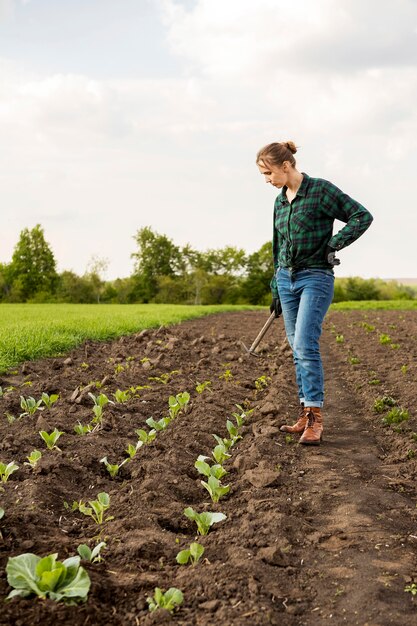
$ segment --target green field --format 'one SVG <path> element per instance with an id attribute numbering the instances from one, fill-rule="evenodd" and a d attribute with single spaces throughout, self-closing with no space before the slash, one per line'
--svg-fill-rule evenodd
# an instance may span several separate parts
<path id="1" fill-rule="evenodd" d="M 36 359 L 41 357 L 61 355 L 87 339 L 104 340 L 134 333 L 146 328 L 175 324 L 184 320 L 224 311 L 253 308 L 246 306 L 238 307 L 231 305 L 202 306 L 137 304 L 126 305 L 36 304 L 0 304 L 0 372 L 3 372 L 23 361 Z"/>
<path id="2" fill-rule="evenodd" d="M 380 310 L 408 310 L 417 309 L 417 300 L 364 300 L 362 301 L 348 301 L 336 303 L 331 305 L 331 310 L 367 310 L 371 309 Z"/>

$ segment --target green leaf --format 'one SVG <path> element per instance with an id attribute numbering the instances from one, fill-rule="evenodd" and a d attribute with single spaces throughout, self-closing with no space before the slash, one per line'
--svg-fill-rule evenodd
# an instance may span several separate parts
<path id="1" fill-rule="evenodd" d="M 201 558 L 204 553 L 205 549 L 202 545 L 196 542 L 190 543 L 190 547 L 189 551 L 191 556 L 196 563 Z"/>
<path id="2" fill-rule="evenodd" d="M 82 559 L 90 562 L 92 559 L 92 554 L 91 550 L 88 545 L 84 544 L 80 544 L 77 548 L 77 551 L 79 555 L 80 555 Z"/>
<path id="3" fill-rule="evenodd" d="M 189 549 L 187 549 L 179 552 L 176 556 L 176 560 L 178 564 L 187 564 L 190 558 L 191 554 Z"/>
<path id="4" fill-rule="evenodd" d="M 41 558 L 31 553 L 27 553 L 14 557 L 9 558 L 6 566 L 7 580 L 8 584 L 15 589 L 19 589 L 25 592 L 32 592 L 37 595 L 41 595 L 35 580 L 35 573 L 36 567 Z"/>
<path id="5" fill-rule="evenodd" d="M 207 477 L 211 476 L 211 469 L 209 465 L 209 464 L 204 461 L 201 461 L 197 460 L 194 465 L 194 466 L 198 471 L 201 474 Z"/>

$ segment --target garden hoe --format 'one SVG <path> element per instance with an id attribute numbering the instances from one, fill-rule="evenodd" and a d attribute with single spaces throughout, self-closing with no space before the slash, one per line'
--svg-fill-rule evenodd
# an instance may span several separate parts
<path id="1" fill-rule="evenodd" d="M 250 348 L 248 348 L 241 340 L 240 342 L 243 347 L 248 354 L 255 356 L 259 356 L 255 351 L 261 341 L 273 322 L 275 318 L 275 312 L 272 312 L 268 319 L 255 339 Z"/>

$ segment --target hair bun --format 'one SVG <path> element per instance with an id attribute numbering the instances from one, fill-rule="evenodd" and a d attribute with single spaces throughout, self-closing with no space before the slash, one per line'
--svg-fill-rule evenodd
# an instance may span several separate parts
<path id="1" fill-rule="evenodd" d="M 288 141 L 284 144 L 292 154 L 295 154 L 297 152 L 297 148 L 294 142 L 292 141 Z"/>

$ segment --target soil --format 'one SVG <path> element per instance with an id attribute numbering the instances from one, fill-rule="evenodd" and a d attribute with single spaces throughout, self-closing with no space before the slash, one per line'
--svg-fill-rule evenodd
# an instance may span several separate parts
<path id="1" fill-rule="evenodd" d="M 326 623 L 370 626 L 417 624 L 417 599 L 404 589 L 417 581 L 417 517 L 416 500 L 417 418 L 416 405 L 417 315 L 414 311 L 367 311 L 331 312 L 326 319 L 321 345 L 326 376 L 325 437 L 320 447 L 301 446 L 278 430 L 281 423 L 294 422 L 298 411 L 291 352 L 284 336 L 282 320 L 276 322 L 263 341 L 258 358 L 246 354 L 238 342 L 250 344 L 266 320 L 266 312 L 252 311 L 221 314 L 141 333 L 107 343 L 89 342 L 65 356 L 26 363 L 0 380 L 1 387 L 14 387 L 1 398 L 1 415 L 20 415 L 20 395 L 39 398 L 42 392 L 60 394 L 54 407 L 11 422 L 1 419 L 0 461 L 15 461 L 20 467 L 3 486 L 0 501 L 6 513 L 0 524 L 0 597 L 9 593 L 5 570 L 8 557 L 28 552 L 42 556 L 58 551 L 60 560 L 75 554 L 78 544 L 107 541 L 102 563 L 84 563 L 92 582 L 87 603 L 77 606 L 32 599 L 14 599 L 2 606 L 0 625 L 141 625 L 169 623 L 188 625 L 321 625 Z M 211 433 L 227 436 L 225 424 L 238 404 L 255 409 L 242 428 L 243 437 L 231 450 L 231 457 L 225 464 L 230 493 L 214 505 L 193 465 L 198 455 L 209 455 L 215 443 Z M 147 427 L 144 421 L 152 415 L 156 420 L 167 414 L 169 395 L 186 390 L 191 394 L 190 406 L 149 445 L 143 446 L 113 480 L 99 461 L 106 455 L 111 463 L 121 462 L 128 443 L 136 443 L 135 429 Z M 175 555 L 196 539 L 196 526 L 182 512 L 189 506 L 199 511 L 222 511 L 228 519 L 212 527 L 208 535 L 197 539 L 206 548 L 203 558 L 195 567 L 177 565 Z M 92 419 L 92 402 L 87 392 L 112 394 L 118 389 L 148 385 L 125 404 L 106 405 L 102 428 L 85 436 L 76 435 L 73 426 Z M 102 490 L 110 494 L 112 520 L 98 528 L 92 519 L 64 507 L 64 502 L 93 500 Z M 177 587 L 184 592 L 184 604 L 172 616 L 164 611 L 148 612 L 146 599 L 157 588 Z M 409 412 L 409 420 L 386 427 L 381 419 L 389 412 L 375 413 L 374 401 L 386 395 Z M 37 431 L 56 428 L 65 431 L 58 443 L 61 450 L 47 451 Z M 35 470 L 23 463 L 35 447 L 44 453 Z M 211 386 L 198 395 L 196 383 L 210 380 Z M 267 376 L 268 387 L 258 390 L 255 380 Z M 389 335 L 390 343 L 380 344 L 380 334 Z M 170 380 L 164 384 L 162 375 L 170 373 Z"/>

